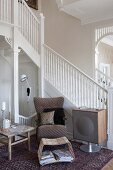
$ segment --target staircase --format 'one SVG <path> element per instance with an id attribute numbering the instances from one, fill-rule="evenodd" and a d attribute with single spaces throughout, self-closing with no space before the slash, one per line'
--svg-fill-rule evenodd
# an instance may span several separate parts
<path id="1" fill-rule="evenodd" d="M 46 45 L 44 45 L 44 18 L 42 14 L 39 14 L 38 18 L 35 16 L 24 0 L 0 0 L 0 35 L 5 36 L 7 41 L 11 46 L 14 52 L 14 110 L 15 122 L 22 122 L 28 124 L 29 119 L 19 115 L 18 102 L 19 104 L 18 98 L 19 94 L 18 89 L 18 48 L 22 48 L 25 52 L 40 69 L 40 94 L 42 97 L 44 90 L 44 81 L 48 82 L 54 89 L 58 90 L 60 94 L 66 98 L 76 107 L 100 108 L 98 109 L 108 108 L 108 135 L 110 136 L 109 145 L 110 145 L 113 137 L 111 136 L 112 132 L 112 128 L 109 126 L 113 123 L 109 121 L 111 121 L 112 115 L 112 111 L 111 100 L 113 100 L 113 91 L 111 90 L 109 94 L 108 90 L 104 87 L 103 87 L 98 83 L 84 73 L 75 66 L 68 61 L 62 56 Z M 35 114 L 29 118 L 30 120 L 37 115 Z"/>
<path id="2" fill-rule="evenodd" d="M 0 25 L 4 28 L 1 28 L 1 35 L 4 35 L 10 41 L 10 45 L 11 45 L 13 49 L 14 43 L 14 32 L 16 29 L 16 33 L 18 36 L 16 39 L 18 47 L 22 48 L 37 65 L 40 66 L 40 50 L 41 46 L 39 42 L 41 42 L 41 37 L 39 33 L 41 28 L 40 29 L 43 16 L 39 15 L 39 19 L 35 16 L 24 0 L 15 1 L 11 0 L 5 0 L 1 1 L 0 2 Z M 6 34 L 6 30 L 4 31 L 2 30 L 6 29 L 8 30 Z M 8 28 L 9 25 L 9 30 Z M 7 24 L 7 28 L 6 26 Z M 21 38 L 21 42 L 20 40 Z"/>
<path id="3" fill-rule="evenodd" d="M 90 108 L 98 108 L 103 109 L 101 108 L 106 108 L 107 100 L 107 90 L 96 82 L 75 66 L 68 61 L 62 56 L 46 45 L 44 45 L 45 56 L 44 54 L 45 67 L 44 69 L 45 71 L 44 76 L 47 81 L 58 90 L 73 104 L 77 107 L 85 107 L 83 106 Z"/>
<path id="4" fill-rule="evenodd" d="M 40 66 L 40 59 L 43 53 L 42 50 L 42 45 L 44 42 L 44 35 L 43 37 L 44 31 L 44 18 L 42 14 L 39 14 L 38 18 L 35 16 L 24 0 L 1 0 L 0 3 L 0 35 L 4 36 L 6 40 L 10 45 L 13 50 L 14 74 L 14 108 L 10 111 L 14 111 L 15 118 L 15 122 L 19 122 L 19 109 L 18 105 L 19 101 L 18 96 L 18 76 L 19 78 L 18 71 L 18 63 L 19 49 L 23 49 L 23 50 L 39 68 Z M 41 71 L 40 73 L 40 78 L 41 76 Z M 41 89 L 40 92 L 41 94 Z"/>

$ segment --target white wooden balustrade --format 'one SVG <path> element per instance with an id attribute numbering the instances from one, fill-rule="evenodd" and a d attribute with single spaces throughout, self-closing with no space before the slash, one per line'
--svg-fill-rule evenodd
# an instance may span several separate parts
<path id="1" fill-rule="evenodd" d="M 13 4 L 14 6 L 13 0 L 0 0 L 0 21 L 11 24 L 13 23 Z"/>
<path id="2" fill-rule="evenodd" d="M 113 86 L 113 78 L 110 77 L 105 74 L 98 69 L 96 69 L 95 72 L 96 76 L 95 74 L 96 80 L 102 87 L 103 87 L 107 89 L 109 87 Z"/>
<path id="3" fill-rule="evenodd" d="M 32 114 L 31 116 L 27 117 L 23 116 L 24 115 L 19 115 L 19 123 L 22 125 L 26 125 L 36 127 L 37 113 Z"/>
<path id="4" fill-rule="evenodd" d="M 38 18 L 37 18 L 27 4 L 24 0 L 0 0 L 0 22 L 5 22 L 3 23 L 11 24 L 17 27 L 23 36 L 30 44 L 34 49 L 36 52 L 40 52 L 41 44 L 40 39 L 41 41 L 41 37 L 40 31 L 41 33 L 40 27 L 41 19 L 42 15 L 37 14 Z M 18 24 L 15 25 L 15 19 L 14 10 L 18 11 L 18 15 L 16 19 Z M 18 3 L 15 3 L 16 2 Z"/>
<path id="5" fill-rule="evenodd" d="M 106 108 L 107 96 L 107 91 L 106 89 L 102 87 L 92 79 L 85 74 L 85 73 L 81 71 L 76 67 L 60 55 L 46 45 L 44 45 L 45 53 L 45 60 L 44 58 L 45 64 L 45 79 L 48 81 L 75 105 L 77 106 L 75 107 L 81 107 L 85 106 L 89 108 Z"/>
<path id="6" fill-rule="evenodd" d="M 27 40 L 32 46 L 37 52 L 39 48 L 38 40 L 39 42 L 39 28 L 40 22 L 37 17 L 36 17 L 28 6 L 26 2 L 23 0 L 19 0 L 18 9 L 18 17 L 19 15 L 18 19 L 19 29 L 21 33 Z"/>
<path id="7" fill-rule="evenodd" d="M 95 31 L 95 40 L 96 46 L 102 38 L 108 35 L 109 35 L 113 34 L 113 26 L 107 26 L 105 27 L 97 28 Z"/>

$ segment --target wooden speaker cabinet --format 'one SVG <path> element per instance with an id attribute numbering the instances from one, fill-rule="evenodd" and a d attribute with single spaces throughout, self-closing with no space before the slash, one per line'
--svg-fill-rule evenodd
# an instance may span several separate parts
<path id="1" fill-rule="evenodd" d="M 73 122 L 73 135 L 74 139 L 90 142 L 91 143 L 100 144 L 106 140 L 107 138 L 107 117 L 106 110 L 88 109 L 76 109 L 78 110 L 73 110 L 72 114 Z"/>

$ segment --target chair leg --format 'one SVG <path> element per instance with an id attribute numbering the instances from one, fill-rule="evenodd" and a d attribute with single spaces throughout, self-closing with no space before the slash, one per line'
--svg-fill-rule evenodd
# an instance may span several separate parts
<path id="1" fill-rule="evenodd" d="M 38 131 L 38 126 L 36 129 L 36 142 L 38 139 L 38 133 L 37 135 Z"/>
<path id="2" fill-rule="evenodd" d="M 38 137 L 38 126 L 36 129 L 36 142 L 38 147 L 39 147 L 40 141 L 40 139 Z"/>

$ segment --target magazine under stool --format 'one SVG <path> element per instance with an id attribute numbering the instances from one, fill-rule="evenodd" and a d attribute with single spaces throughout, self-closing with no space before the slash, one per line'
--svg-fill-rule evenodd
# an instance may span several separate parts
<path id="1" fill-rule="evenodd" d="M 51 157 L 52 159 L 49 159 L 43 163 L 42 164 L 43 160 L 42 162 L 43 151 L 43 147 L 46 145 L 54 145 L 52 146 L 56 145 L 60 145 L 67 144 L 69 152 L 72 158 L 72 159 L 69 159 L 71 160 L 66 162 L 70 162 L 74 161 L 75 157 L 73 149 L 71 144 L 67 138 L 65 137 L 62 137 L 53 139 L 42 138 L 39 145 L 38 154 L 39 163 L 42 165 L 45 165 L 50 163 L 61 162 L 65 162 L 61 159 L 62 160 L 56 159 L 54 157 L 54 160 L 51 155 Z M 55 150 L 55 153 L 58 153 L 56 152 L 60 150 Z M 70 158 L 70 156 L 68 157 Z M 54 154 L 54 151 L 53 152 Z M 49 160 L 51 161 L 48 161 Z"/>

